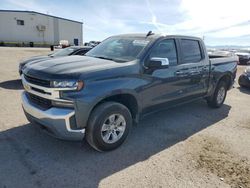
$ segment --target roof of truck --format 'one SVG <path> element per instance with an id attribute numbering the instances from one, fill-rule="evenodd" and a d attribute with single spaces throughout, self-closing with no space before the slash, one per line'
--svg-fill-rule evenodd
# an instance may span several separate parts
<path id="1" fill-rule="evenodd" d="M 177 35 L 173 35 L 157 34 L 159 33 L 149 35 L 148 37 L 147 34 L 148 33 L 131 33 L 129 34 L 123 34 L 113 36 L 115 37 L 134 37 L 143 38 L 156 39 L 161 37 L 180 38 L 194 39 L 201 40 L 201 38 L 193 36 Z"/>

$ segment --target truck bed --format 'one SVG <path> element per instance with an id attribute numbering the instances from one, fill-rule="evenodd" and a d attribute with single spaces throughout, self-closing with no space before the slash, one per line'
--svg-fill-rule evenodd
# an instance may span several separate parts
<path id="1" fill-rule="evenodd" d="M 238 56 L 216 56 L 212 55 L 210 56 L 209 54 L 209 57 L 211 64 L 220 64 L 232 62 L 236 62 L 237 63 L 239 61 Z"/>

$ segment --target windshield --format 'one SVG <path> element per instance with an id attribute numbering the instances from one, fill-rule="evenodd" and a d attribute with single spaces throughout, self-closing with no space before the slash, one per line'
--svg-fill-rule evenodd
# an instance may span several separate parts
<path id="1" fill-rule="evenodd" d="M 69 47 L 62 49 L 55 52 L 49 55 L 54 57 L 59 56 L 68 56 L 69 55 L 77 49 L 73 47 Z"/>
<path id="2" fill-rule="evenodd" d="M 122 38 L 117 37 L 113 37 L 107 39 L 91 50 L 87 53 L 85 55 L 87 56 L 99 58 L 112 60 L 118 62 L 125 62 L 135 60 L 143 49 L 149 42 L 150 41 L 145 39 L 139 38 L 128 38 L 120 37 Z"/>

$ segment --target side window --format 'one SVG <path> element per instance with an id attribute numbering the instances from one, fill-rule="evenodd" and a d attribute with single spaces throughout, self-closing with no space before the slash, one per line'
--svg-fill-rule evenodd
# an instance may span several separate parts
<path id="1" fill-rule="evenodd" d="M 173 66 L 173 65 L 177 65 L 177 56 L 176 47 L 174 39 L 166 39 L 161 41 L 153 47 L 152 51 L 150 53 L 148 61 L 150 58 L 155 57 L 164 58 L 168 58 L 169 60 L 169 64 Z"/>
<path id="2" fill-rule="evenodd" d="M 195 40 L 183 39 L 181 41 L 181 46 L 183 58 L 183 63 L 192 63 L 199 62 L 202 58 L 201 50 L 200 48 L 199 41 Z"/>

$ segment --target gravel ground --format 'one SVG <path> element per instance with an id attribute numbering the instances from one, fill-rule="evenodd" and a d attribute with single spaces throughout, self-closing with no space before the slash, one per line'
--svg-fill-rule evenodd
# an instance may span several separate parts
<path id="1" fill-rule="evenodd" d="M 22 58 L 49 53 L 49 49 L 35 48 L 9 48 L 1 47 L 0 52 L 0 174 L 0 187 L 88 187 L 199 187 L 240 187 L 245 188 L 250 186 L 250 117 L 249 113 L 250 107 L 250 90 L 240 89 L 236 82 L 234 89 L 229 91 L 224 105 L 219 109 L 209 109 L 204 101 L 199 101 L 156 113 L 149 116 L 140 122 L 138 126 L 134 127 L 126 142 L 117 150 L 105 153 L 99 153 L 90 148 L 86 142 L 68 142 L 55 139 L 45 134 L 25 119 L 21 106 L 20 94 L 22 89 L 18 74 L 18 63 Z M 243 72 L 245 66 L 239 66 L 238 75 Z"/>

